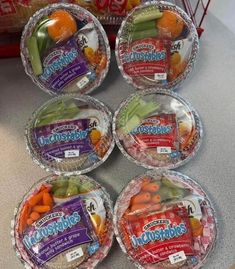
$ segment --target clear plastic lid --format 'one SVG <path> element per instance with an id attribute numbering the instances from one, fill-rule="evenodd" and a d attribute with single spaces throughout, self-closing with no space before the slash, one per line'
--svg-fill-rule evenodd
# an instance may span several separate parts
<path id="1" fill-rule="evenodd" d="M 127 255 L 130 260 L 134 262 L 135 266 L 139 268 L 154 269 L 176 268 L 189 269 L 201 268 L 214 247 L 217 237 L 217 229 L 215 212 L 211 203 L 207 195 L 195 181 L 184 175 L 175 171 L 159 170 L 155 170 L 136 177 L 126 186 L 117 199 L 114 211 L 114 218 L 115 234 L 122 249 Z"/>
<path id="2" fill-rule="evenodd" d="M 167 168 L 171 169 L 181 166 L 190 160 L 198 150 L 202 139 L 202 125 L 198 114 L 192 106 L 179 96 L 171 91 L 156 89 L 151 90 L 142 91 L 132 95 L 124 101 L 121 104 L 114 116 L 113 129 L 114 137 L 119 148 L 124 155 L 130 160 L 141 166 L 149 169 L 158 168 Z"/>
<path id="3" fill-rule="evenodd" d="M 116 41 L 116 57 L 120 71 L 128 83 L 132 84 L 135 88 L 143 90 L 159 86 L 166 89 L 173 89 L 179 86 L 188 76 L 192 70 L 199 50 L 198 37 L 196 29 L 191 20 L 185 12 L 177 6 L 167 2 L 160 1 L 151 1 L 137 7 L 131 12 L 128 15 L 120 27 Z"/>
<path id="4" fill-rule="evenodd" d="M 52 171 L 58 173 L 65 172 L 69 174 L 74 172 L 78 174 L 85 173 L 92 170 L 102 164 L 108 157 L 114 146 L 114 142 L 111 129 L 112 115 L 110 111 L 102 103 L 95 99 L 86 95 L 82 96 L 76 95 L 63 95 L 51 99 L 34 112 L 26 127 L 26 133 L 27 147 L 34 161 L 48 171 Z"/>
<path id="5" fill-rule="evenodd" d="M 66 4 L 61 3 L 57 4 L 49 5 L 35 13 L 30 19 L 24 29 L 21 41 L 21 56 L 25 71 L 38 86 L 45 91 L 51 94 L 56 94 L 76 92 L 84 94 L 90 92 L 101 84 L 107 73 L 110 61 L 110 49 L 107 37 L 105 32 L 99 21 L 89 12 L 78 5 Z"/>
<path id="6" fill-rule="evenodd" d="M 76 176 L 77 175 L 65 176 L 52 175 L 44 178 L 34 185 L 26 194 L 16 209 L 12 225 L 12 241 L 17 255 L 27 268 L 64 269 L 93 268 L 106 257 L 113 242 L 113 219 L 112 202 L 109 195 L 102 186 L 92 179 L 84 175 Z"/>

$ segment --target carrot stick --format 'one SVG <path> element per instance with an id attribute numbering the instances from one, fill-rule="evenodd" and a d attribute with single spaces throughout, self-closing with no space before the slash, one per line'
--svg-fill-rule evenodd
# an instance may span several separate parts
<path id="1" fill-rule="evenodd" d="M 19 223 L 19 233 L 22 234 L 25 229 L 27 224 L 27 220 L 30 213 L 30 207 L 28 203 L 26 202 L 23 207 L 20 214 Z"/>
<path id="2" fill-rule="evenodd" d="M 148 202 L 151 200 L 151 194 L 148 192 L 140 192 L 140 193 L 132 197 L 131 202 L 132 205 L 135 204 L 147 203 Z"/>
<path id="3" fill-rule="evenodd" d="M 151 202 L 155 204 L 156 202 L 156 204 L 161 202 L 161 196 L 157 194 L 157 195 L 152 196 L 151 201 Z"/>
<path id="4" fill-rule="evenodd" d="M 157 183 L 153 182 L 148 184 L 147 184 L 142 187 L 142 190 L 148 192 L 155 192 L 159 190 L 159 185 Z"/>
<path id="5" fill-rule="evenodd" d="M 49 211 L 50 210 L 50 206 L 46 205 L 37 205 L 33 207 L 33 211 L 35 211 L 39 213 L 45 213 Z"/>
<path id="6" fill-rule="evenodd" d="M 141 184 L 142 186 L 142 187 L 150 183 L 151 181 L 151 179 L 146 177 L 146 178 L 143 179 Z"/>
<path id="7" fill-rule="evenodd" d="M 32 225 L 33 221 L 30 217 L 28 220 L 27 218 L 27 223 L 29 226 Z"/>
<path id="8" fill-rule="evenodd" d="M 51 196 L 48 192 L 44 192 L 46 193 L 43 193 L 43 205 L 48 206 L 51 208 L 52 208 L 53 204 L 53 200 Z"/>
<path id="9" fill-rule="evenodd" d="M 35 195 L 29 198 L 28 201 L 29 205 L 34 206 L 39 203 L 42 199 L 43 195 L 43 192 L 40 192 Z"/>
<path id="10" fill-rule="evenodd" d="M 40 214 L 37 212 L 33 211 L 30 215 L 30 218 L 34 221 L 38 220 L 40 218 Z"/>
<path id="11" fill-rule="evenodd" d="M 131 206 L 131 212 L 143 210 L 151 206 L 150 204 L 135 204 Z"/>

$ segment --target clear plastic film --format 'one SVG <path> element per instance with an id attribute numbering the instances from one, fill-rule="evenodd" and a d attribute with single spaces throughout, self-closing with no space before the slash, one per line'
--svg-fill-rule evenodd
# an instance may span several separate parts
<path id="1" fill-rule="evenodd" d="M 39 87 L 50 94 L 56 94 L 76 92 L 85 94 L 90 92 L 101 84 L 108 71 L 110 60 L 110 49 L 105 31 L 99 22 L 90 12 L 77 5 L 59 3 L 51 5 L 35 13 L 30 19 L 24 29 L 21 40 L 21 57 L 26 72 Z"/>
<path id="2" fill-rule="evenodd" d="M 118 34 L 116 41 L 116 57 L 120 71 L 128 83 L 132 84 L 135 88 L 143 90 L 159 86 L 166 89 L 175 89 L 186 79 L 193 69 L 194 64 L 199 50 L 198 37 L 196 29 L 191 20 L 185 12 L 177 6 L 167 2 L 160 1 L 151 1 L 137 7 L 127 15 L 120 28 Z"/>
<path id="3" fill-rule="evenodd" d="M 63 269 L 88 268 L 94 268 L 101 261 L 105 258 L 113 242 L 113 228 L 112 219 L 113 217 L 112 204 L 110 197 L 103 187 L 90 178 L 84 175 L 59 176 L 51 175 L 41 180 L 33 186 L 23 198 L 16 210 L 12 224 L 12 241 L 17 255 L 24 264 L 26 268 L 44 268 L 48 269 L 57 268 Z"/>
<path id="4" fill-rule="evenodd" d="M 197 183 L 188 177 L 177 172 L 164 170 L 149 171 L 145 174 L 136 177 L 126 186 L 117 199 L 114 211 L 114 216 L 115 234 L 122 249 L 138 268 L 158 269 L 173 268 L 194 269 L 201 268 L 214 247 L 217 237 L 217 229 L 215 211 L 207 195 Z"/>
<path id="5" fill-rule="evenodd" d="M 58 173 L 66 172 L 67 173 L 85 173 L 94 169 L 103 163 L 108 157 L 114 146 L 114 142 L 111 129 L 112 115 L 110 111 L 99 101 L 89 96 L 69 95 L 63 95 L 50 100 L 34 112 L 26 127 L 26 140 L 28 150 L 34 161 L 46 170 Z"/>
<path id="6" fill-rule="evenodd" d="M 203 134 L 201 121 L 198 114 L 193 107 L 178 95 L 170 91 L 158 89 L 153 89 L 133 94 L 121 103 L 114 116 L 113 127 L 114 137 L 119 148 L 124 155 L 130 160 L 141 166 L 149 169 L 158 168 L 176 168 L 188 162 L 195 154 L 199 149 L 202 139 Z"/>

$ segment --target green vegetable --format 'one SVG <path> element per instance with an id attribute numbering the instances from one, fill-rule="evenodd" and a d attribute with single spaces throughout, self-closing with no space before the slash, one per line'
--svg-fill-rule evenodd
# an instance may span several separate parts
<path id="1" fill-rule="evenodd" d="M 151 29 L 156 29 L 156 21 L 152 20 L 153 21 L 147 21 L 136 24 L 132 24 L 130 31 L 133 32 L 137 31 L 141 31 Z"/>
<path id="2" fill-rule="evenodd" d="M 141 121 L 141 119 L 136 115 L 135 115 L 129 119 L 126 123 L 124 127 L 122 129 L 126 135 L 127 134 L 130 132 L 135 128 L 140 125 Z"/>
<path id="3" fill-rule="evenodd" d="M 29 56 L 33 71 L 36 76 L 37 76 L 41 75 L 43 71 L 42 70 L 42 66 L 40 57 L 38 47 L 37 41 L 36 37 L 32 36 L 27 40 L 27 46 L 29 54 Z"/>
<path id="4" fill-rule="evenodd" d="M 156 28 L 154 29 L 149 29 L 141 31 L 135 31 L 131 33 L 130 34 L 131 40 L 133 41 L 141 39 L 153 37 L 157 37 L 158 33 L 158 32 Z"/>
<path id="5" fill-rule="evenodd" d="M 63 101 L 59 101 L 57 102 L 52 104 L 42 111 L 39 115 L 35 124 L 37 127 L 50 124 L 50 123 L 55 122 L 61 119 L 72 119 L 78 114 L 80 110 L 75 103 L 65 104 L 65 102 Z"/>
<path id="6" fill-rule="evenodd" d="M 69 183 L 66 193 L 66 197 L 68 197 L 76 195 L 79 193 L 78 190 L 77 185 L 72 182 L 69 182 Z"/>
<path id="7" fill-rule="evenodd" d="M 136 113 L 139 117 L 143 119 L 144 118 L 149 115 L 155 111 L 159 108 L 159 104 L 153 101 L 147 103 L 143 106 L 140 106 L 136 112 Z"/>
<path id="8" fill-rule="evenodd" d="M 147 7 L 144 11 L 140 12 L 136 12 L 133 16 L 133 24 L 136 24 L 144 22 L 158 19 L 162 17 L 162 14 L 159 9 L 153 8 L 155 9 L 151 8 L 147 9 Z"/>
<path id="9" fill-rule="evenodd" d="M 64 198 L 66 195 L 67 188 L 65 187 L 59 187 L 61 188 L 57 188 L 53 193 L 53 196 L 60 198 Z"/>
<path id="10" fill-rule="evenodd" d="M 85 193 L 91 191 L 93 188 L 94 190 L 94 186 L 93 183 L 87 182 L 85 182 L 79 186 L 79 193 Z"/>

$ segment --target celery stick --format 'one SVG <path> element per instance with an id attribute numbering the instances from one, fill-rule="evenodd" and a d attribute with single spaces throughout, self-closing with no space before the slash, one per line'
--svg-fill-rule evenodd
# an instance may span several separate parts
<path id="1" fill-rule="evenodd" d="M 136 24 L 132 24 L 131 29 L 131 31 L 135 32 L 137 31 L 141 31 L 151 29 L 156 29 L 156 21 L 152 20 L 151 21 L 147 21 Z"/>
<path id="2" fill-rule="evenodd" d="M 157 29 L 155 28 L 156 29 L 151 29 L 140 31 L 138 31 L 130 33 L 132 41 L 133 41 L 146 38 L 153 37 L 157 37 L 158 33 Z"/>
<path id="3" fill-rule="evenodd" d="M 159 108 L 159 104 L 158 104 L 154 102 L 148 102 L 146 105 L 142 106 L 136 111 L 136 115 L 137 115 L 141 118 L 143 119 L 144 118 L 154 112 Z"/>
<path id="4" fill-rule="evenodd" d="M 140 125 L 141 121 L 139 117 L 136 115 L 135 115 L 131 118 L 130 118 L 126 124 L 122 129 L 125 134 L 126 134 L 130 133 L 133 129 Z"/>
<path id="5" fill-rule="evenodd" d="M 158 19 L 162 17 L 162 13 L 157 9 L 153 9 L 149 10 L 146 10 L 140 13 L 134 14 L 133 17 L 133 24 L 136 24 L 144 22 Z"/>
<path id="6" fill-rule="evenodd" d="M 27 40 L 27 45 L 29 53 L 30 60 L 34 74 L 37 76 L 41 75 L 43 71 L 42 70 L 42 66 L 41 62 L 38 48 L 37 41 L 36 37 L 32 36 Z"/>

